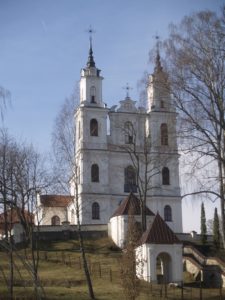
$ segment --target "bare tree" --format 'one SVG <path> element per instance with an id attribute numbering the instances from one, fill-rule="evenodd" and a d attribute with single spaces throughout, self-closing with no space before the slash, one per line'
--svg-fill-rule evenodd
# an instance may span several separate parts
<path id="1" fill-rule="evenodd" d="M 17 251 L 13 241 L 12 230 L 15 219 L 20 222 L 24 231 L 24 238 L 31 243 L 32 264 L 30 264 L 28 256 L 26 264 L 28 264 L 33 273 L 36 299 L 40 299 L 38 288 L 40 286 L 38 276 L 38 270 L 39 254 L 37 245 L 34 246 L 33 228 L 34 228 L 32 211 L 34 207 L 34 200 L 36 195 L 35 190 L 47 185 L 47 176 L 44 176 L 45 172 L 42 166 L 40 168 L 40 156 L 34 151 L 33 147 L 20 144 L 10 137 L 6 130 L 1 130 L 0 139 L 0 165 L 1 169 L 0 176 L 0 204 L 2 204 L 5 223 L 5 244 L 9 258 L 10 270 L 10 298 L 13 298 L 13 289 L 14 265 L 13 254 Z"/>
<path id="2" fill-rule="evenodd" d="M 222 224 L 222 241 L 225 248 L 225 220 L 224 216 L 225 186 L 225 121 L 224 115 L 225 109 L 225 52 L 224 48 L 225 42 L 225 7 L 223 7 L 221 17 L 210 11 L 204 11 L 185 17 L 179 26 L 171 25 L 169 38 L 164 42 L 165 58 L 165 66 L 169 75 L 169 81 L 172 94 L 178 110 L 182 119 L 181 126 L 181 130 L 183 138 L 182 142 L 183 150 L 193 154 L 193 163 L 196 164 L 201 161 L 203 166 L 203 171 L 212 161 L 216 172 L 216 176 L 208 176 L 208 181 L 212 179 L 217 182 L 217 186 L 213 185 L 211 189 L 208 188 L 209 184 L 205 187 L 195 193 L 210 193 L 220 199 L 220 203 Z"/>
<path id="3" fill-rule="evenodd" d="M 135 300 L 139 294 L 140 290 L 140 282 L 136 275 L 136 266 L 137 264 L 135 248 L 137 247 L 138 243 L 138 239 L 140 238 L 140 234 L 137 226 L 135 221 L 134 214 L 135 212 L 131 209 L 129 209 L 128 215 L 128 219 L 126 239 L 126 245 L 122 255 L 120 268 L 121 270 L 121 284 L 124 291 L 124 294 L 127 300 Z"/>
<path id="4" fill-rule="evenodd" d="M 56 162 L 57 167 L 54 168 L 54 171 L 57 177 L 57 182 L 56 182 L 61 189 L 63 188 L 67 193 L 70 192 L 74 198 L 73 203 L 75 211 L 77 227 L 77 231 L 80 245 L 80 249 L 82 257 L 84 271 L 88 287 L 90 299 L 95 299 L 91 278 L 88 266 L 83 238 L 82 229 L 81 231 L 80 213 L 81 213 L 78 196 L 78 172 L 76 163 L 75 140 L 75 129 L 74 116 L 77 100 L 76 93 L 70 97 L 71 98 L 66 99 L 56 119 L 55 126 L 53 133 L 53 145 Z"/>
<path id="5" fill-rule="evenodd" d="M 8 106 L 11 95 L 9 91 L 1 86 L 0 87 L 0 110 L 2 119 L 4 117 L 4 113 L 7 106 Z"/>
<path id="6" fill-rule="evenodd" d="M 140 202 L 142 225 L 142 231 L 143 233 L 146 229 L 147 224 L 146 219 L 146 210 L 147 200 L 150 196 L 149 195 L 151 190 L 160 188 L 160 186 L 152 184 L 154 177 L 161 173 L 161 167 L 165 164 L 168 159 L 167 155 L 160 155 L 160 152 L 155 153 L 152 148 L 152 138 L 149 130 L 148 134 L 146 128 L 144 128 L 144 135 L 140 145 L 138 143 L 138 133 L 136 129 L 130 121 L 129 126 L 121 127 L 121 129 L 127 138 L 127 143 L 120 146 L 129 156 L 133 167 L 135 172 L 136 181 L 134 189 L 137 190 L 139 196 Z M 134 192 L 132 185 L 130 192 Z"/>

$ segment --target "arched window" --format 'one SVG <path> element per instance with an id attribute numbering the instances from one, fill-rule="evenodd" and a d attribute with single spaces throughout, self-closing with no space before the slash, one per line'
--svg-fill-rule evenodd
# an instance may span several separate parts
<path id="1" fill-rule="evenodd" d="M 99 220 L 100 218 L 100 207 L 98 203 L 96 202 L 95 201 L 92 205 L 92 219 Z"/>
<path id="2" fill-rule="evenodd" d="M 124 173 L 125 177 L 124 192 L 137 192 L 136 178 L 136 174 L 135 170 L 132 166 L 128 166 L 127 168 L 126 166 Z"/>
<path id="3" fill-rule="evenodd" d="M 75 213 L 73 208 L 71 211 L 71 224 L 74 224 L 75 222 Z"/>
<path id="4" fill-rule="evenodd" d="M 161 133 L 161 145 L 168 145 L 168 129 L 167 124 L 163 123 L 162 125 L 161 123 L 161 129 L 160 127 Z"/>
<path id="5" fill-rule="evenodd" d="M 91 103 L 96 103 L 96 89 L 93 85 L 90 89 Z"/>
<path id="6" fill-rule="evenodd" d="M 125 138 L 125 143 L 128 144 L 132 144 L 133 142 L 133 125 L 132 123 L 128 121 L 129 122 L 126 122 L 124 126 Z"/>
<path id="7" fill-rule="evenodd" d="M 93 136 L 98 136 L 98 123 L 96 119 L 91 119 L 90 124 L 90 135 Z"/>
<path id="8" fill-rule="evenodd" d="M 97 164 L 93 164 L 91 167 L 91 181 L 94 182 L 99 182 L 99 168 Z"/>
<path id="9" fill-rule="evenodd" d="M 56 215 L 52 217 L 51 222 L 52 225 L 60 225 L 60 218 Z"/>
<path id="10" fill-rule="evenodd" d="M 172 210 L 170 206 L 168 205 L 167 204 L 164 208 L 164 220 L 167 221 L 172 221 Z"/>
<path id="11" fill-rule="evenodd" d="M 165 185 L 169 185 L 170 183 L 170 178 L 169 169 L 166 167 L 165 166 L 162 170 L 162 184 Z"/>

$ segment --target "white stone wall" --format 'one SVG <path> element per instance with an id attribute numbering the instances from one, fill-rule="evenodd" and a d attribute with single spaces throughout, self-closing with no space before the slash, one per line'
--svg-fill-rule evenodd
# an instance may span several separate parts
<path id="1" fill-rule="evenodd" d="M 40 208 L 39 219 L 39 225 L 51 225 L 51 220 L 53 216 L 58 216 L 60 219 L 60 225 L 63 222 L 67 221 L 67 208 L 61 207 L 42 207 Z M 34 223 L 37 225 L 37 222 Z"/>
<path id="2" fill-rule="evenodd" d="M 127 215 L 124 215 L 120 216 L 116 216 L 110 219 L 110 235 L 112 239 L 117 246 L 121 248 L 123 248 L 125 244 L 128 227 L 128 217 Z M 155 216 L 147 216 L 146 219 L 147 225 L 147 229 L 152 224 L 154 217 Z M 135 215 L 134 217 L 135 221 L 141 223 L 141 216 L 139 216 Z"/>
<path id="3" fill-rule="evenodd" d="M 137 267 L 137 276 L 142 279 L 149 281 L 155 282 L 157 279 L 156 269 L 156 265 L 157 257 L 162 253 L 167 253 L 170 257 L 170 282 L 180 282 L 183 280 L 182 259 L 182 244 L 145 244 L 136 249 L 136 258 L 139 263 Z"/>

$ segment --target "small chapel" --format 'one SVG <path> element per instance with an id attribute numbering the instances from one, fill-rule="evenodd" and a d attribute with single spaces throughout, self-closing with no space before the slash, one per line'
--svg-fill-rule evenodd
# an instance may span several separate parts
<path id="1" fill-rule="evenodd" d="M 123 248 L 125 244 L 127 222 L 129 207 L 133 207 L 133 214 L 137 223 L 140 223 L 140 209 L 139 204 L 140 189 L 139 185 L 145 184 L 147 230 L 141 238 L 141 242 L 137 250 L 137 255 L 145 258 L 144 274 L 138 276 L 143 276 L 145 280 L 156 280 L 156 262 L 159 257 L 164 263 L 168 281 L 182 281 L 182 245 L 174 233 L 182 233 L 182 225 L 181 196 L 179 177 L 179 158 L 176 129 L 176 119 L 177 115 L 169 89 L 165 85 L 167 74 L 162 68 L 159 51 L 157 50 L 153 74 L 148 77 L 147 90 L 147 107 L 137 107 L 136 101 L 131 98 L 128 89 L 125 99 L 119 101 L 118 105 L 114 105 L 110 108 L 103 101 L 102 89 L 103 77 L 95 62 L 92 46 L 92 39 L 90 38 L 89 52 L 86 66 L 81 70 L 80 81 L 80 102 L 74 114 L 76 150 L 75 159 L 77 172 L 76 179 L 71 178 L 71 196 L 49 195 L 38 195 L 38 212 L 41 225 L 60 225 L 66 222 L 73 226 L 77 224 L 73 198 L 78 199 L 81 225 L 108 225 L 109 233 L 113 240 L 119 247 Z"/>

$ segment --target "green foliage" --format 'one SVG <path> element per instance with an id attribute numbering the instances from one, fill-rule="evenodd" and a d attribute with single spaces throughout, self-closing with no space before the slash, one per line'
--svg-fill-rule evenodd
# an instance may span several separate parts
<path id="1" fill-rule="evenodd" d="M 205 244 L 207 240 L 207 233 L 206 220 L 205 211 L 204 204 L 202 201 L 201 208 L 201 240 L 203 244 Z"/>
<path id="2" fill-rule="evenodd" d="M 213 230 L 213 242 L 216 248 L 218 249 L 220 246 L 220 238 L 221 240 L 220 234 L 220 230 L 219 219 L 217 211 L 217 209 L 216 207 L 214 213 Z"/>

